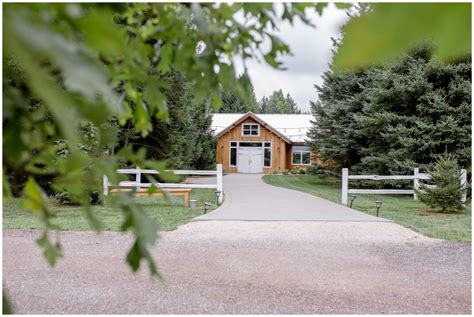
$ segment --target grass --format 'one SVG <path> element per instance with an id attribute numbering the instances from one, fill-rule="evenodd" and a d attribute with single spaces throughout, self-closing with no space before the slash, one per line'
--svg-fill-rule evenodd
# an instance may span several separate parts
<path id="1" fill-rule="evenodd" d="M 355 209 L 372 215 L 376 215 L 375 201 L 380 200 L 384 202 L 379 212 L 379 216 L 393 221 L 429 237 L 461 242 L 471 242 L 471 203 L 467 206 L 463 213 L 459 214 L 447 214 L 434 212 L 426 205 L 418 201 L 414 201 L 412 196 L 404 195 L 358 195 L 352 206 Z M 320 197 L 340 204 L 341 196 L 341 189 L 339 184 L 314 176 L 305 175 L 299 176 L 266 175 L 262 178 L 267 184 L 286 188 L 296 190 Z"/>
<path id="2" fill-rule="evenodd" d="M 140 197 L 134 198 L 142 207 L 147 214 L 156 221 L 161 231 L 168 231 L 175 230 L 178 226 L 186 223 L 196 216 L 203 214 L 203 206 L 205 201 L 212 203 L 211 211 L 216 207 L 216 199 L 214 190 L 210 189 L 193 189 L 191 193 L 191 199 L 197 199 L 197 206 L 195 209 L 191 208 L 187 208 L 182 205 L 182 199 L 173 203 L 162 198 L 156 197 Z M 14 199 L 3 203 L 3 229 L 42 229 L 43 226 L 39 218 L 30 211 L 20 208 L 18 199 Z M 74 231 L 91 231 L 90 226 L 85 217 L 83 208 L 74 206 L 62 206 L 52 205 L 51 209 L 57 216 L 53 221 L 61 230 Z M 123 216 L 121 212 L 111 207 L 98 205 L 93 207 L 93 212 L 104 225 L 105 230 L 118 231 L 123 221 Z"/>

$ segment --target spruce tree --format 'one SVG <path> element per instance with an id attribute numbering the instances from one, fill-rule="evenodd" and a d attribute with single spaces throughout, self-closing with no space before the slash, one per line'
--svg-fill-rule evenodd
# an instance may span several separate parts
<path id="1" fill-rule="evenodd" d="M 321 86 L 316 86 L 319 98 L 317 102 L 310 102 L 311 106 L 311 112 L 314 116 L 314 120 L 308 134 L 308 144 L 315 151 L 319 153 L 319 158 L 325 162 L 325 166 L 339 172 L 342 167 L 352 167 L 361 161 L 360 149 L 366 145 L 366 139 L 361 133 L 359 123 L 354 119 L 355 115 L 360 114 L 366 100 L 366 94 L 364 88 L 370 85 L 370 78 L 365 71 L 339 73 L 331 70 L 323 75 L 324 84 Z"/>
<path id="2" fill-rule="evenodd" d="M 434 163 L 437 156 L 446 150 L 456 156 L 462 167 L 470 167 L 471 157 L 471 61 L 460 61 L 449 64 L 441 64 L 432 59 L 430 45 L 423 45 L 401 56 L 395 61 L 386 65 L 353 71 L 335 73 L 331 71 L 324 74 L 322 87 L 317 87 L 319 100 L 310 104 L 315 119 L 308 135 L 310 146 L 320 153 L 320 158 L 338 170 L 343 167 L 348 167 L 360 173 L 388 174 L 401 174 L 410 173 L 414 166 L 428 167 Z"/>
<path id="3" fill-rule="evenodd" d="M 460 168 L 456 159 L 453 155 L 446 154 L 439 156 L 434 167 L 429 169 L 428 172 L 431 176 L 435 187 L 422 183 L 421 182 L 419 190 L 415 190 L 419 200 L 433 208 L 439 208 L 443 212 L 456 212 L 463 209 L 461 199 L 465 191 L 464 187 L 460 182 Z"/>
<path id="4" fill-rule="evenodd" d="M 218 109 L 213 109 L 214 112 L 223 113 L 245 113 L 250 111 L 255 113 L 259 112 L 258 105 L 255 94 L 253 85 L 249 80 L 243 77 L 237 79 L 243 83 L 243 81 L 248 88 L 247 91 L 242 91 L 240 92 L 220 89 L 220 93 L 222 101 L 222 106 Z"/>
<path id="5" fill-rule="evenodd" d="M 171 71 L 165 76 L 170 88 L 163 91 L 167 96 L 168 120 L 152 118 L 153 131 L 146 137 L 129 133 L 134 130 L 130 127 L 122 128 L 121 135 L 123 139 L 120 145 L 130 144 L 135 147 L 145 147 L 147 151 L 147 158 L 155 160 L 166 160 L 171 168 L 178 169 L 205 169 L 213 167 L 215 163 L 215 138 L 211 130 L 212 117 L 210 104 L 206 101 L 196 105 L 192 93 L 193 84 L 185 78 L 183 73 L 176 71 Z"/>

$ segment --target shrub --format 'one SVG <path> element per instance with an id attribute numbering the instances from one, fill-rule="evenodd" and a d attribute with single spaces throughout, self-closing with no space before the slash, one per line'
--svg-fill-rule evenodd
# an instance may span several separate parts
<path id="1" fill-rule="evenodd" d="M 287 169 L 286 168 L 283 172 L 283 175 L 289 175 L 290 171 Z"/>
<path id="2" fill-rule="evenodd" d="M 460 183 L 460 168 L 455 157 L 446 153 L 441 156 L 439 156 L 433 168 L 428 170 L 436 187 L 432 187 L 424 183 L 420 183 L 419 190 L 415 190 L 419 200 L 433 208 L 439 208 L 443 212 L 455 212 L 463 210 L 461 199 L 465 189 Z"/>
<path id="3" fill-rule="evenodd" d="M 71 198 L 70 194 L 66 191 L 54 191 L 50 196 L 57 204 L 64 205 L 79 205 L 79 203 L 73 199 Z M 90 192 L 90 198 L 89 202 L 94 205 L 96 204 L 100 204 L 101 202 L 100 196 L 98 191 L 94 191 Z"/>
<path id="4" fill-rule="evenodd" d="M 302 175 L 306 174 L 306 170 L 304 168 L 300 168 L 299 170 L 298 168 L 298 174 Z"/>
<path id="5" fill-rule="evenodd" d="M 292 175 L 297 175 L 298 171 L 295 169 L 291 169 L 293 170 L 290 170 L 289 174 Z"/>

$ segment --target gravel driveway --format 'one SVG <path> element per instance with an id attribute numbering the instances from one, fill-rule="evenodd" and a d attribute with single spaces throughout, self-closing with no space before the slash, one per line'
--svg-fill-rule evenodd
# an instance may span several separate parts
<path id="1" fill-rule="evenodd" d="M 427 238 L 395 224 L 384 222 L 273 222 L 203 221 L 185 225 L 172 232 L 163 233 L 160 242 L 152 251 L 165 281 L 150 280 L 145 269 L 134 276 L 123 262 L 124 256 L 131 243 L 130 235 L 108 232 L 99 236 L 86 232 L 65 232 L 60 234 L 65 256 L 54 269 L 48 268 L 34 240 L 40 233 L 35 231 L 3 230 L 3 282 L 11 297 L 16 314 L 59 314 L 160 314 L 297 313 L 301 314 L 346 313 L 421 313 L 428 314 L 471 313 L 471 246 Z"/>

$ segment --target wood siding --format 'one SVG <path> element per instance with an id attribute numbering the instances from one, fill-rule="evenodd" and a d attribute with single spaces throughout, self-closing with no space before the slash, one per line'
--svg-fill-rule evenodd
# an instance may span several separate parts
<path id="1" fill-rule="evenodd" d="M 234 141 L 253 142 L 272 142 L 272 167 L 263 167 L 263 173 L 268 174 L 274 172 L 282 172 L 286 169 L 287 161 L 286 153 L 287 143 L 268 129 L 261 125 L 260 126 L 260 136 L 256 137 L 241 136 L 241 128 L 242 124 L 251 123 L 259 123 L 251 118 L 247 118 L 247 119 L 220 137 L 218 141 L 216 154 L 217 162 L 223 165 L 224 171 L 231 173 L 237 173 L 237 167 L 230 167 L 230 142 Z"/>

